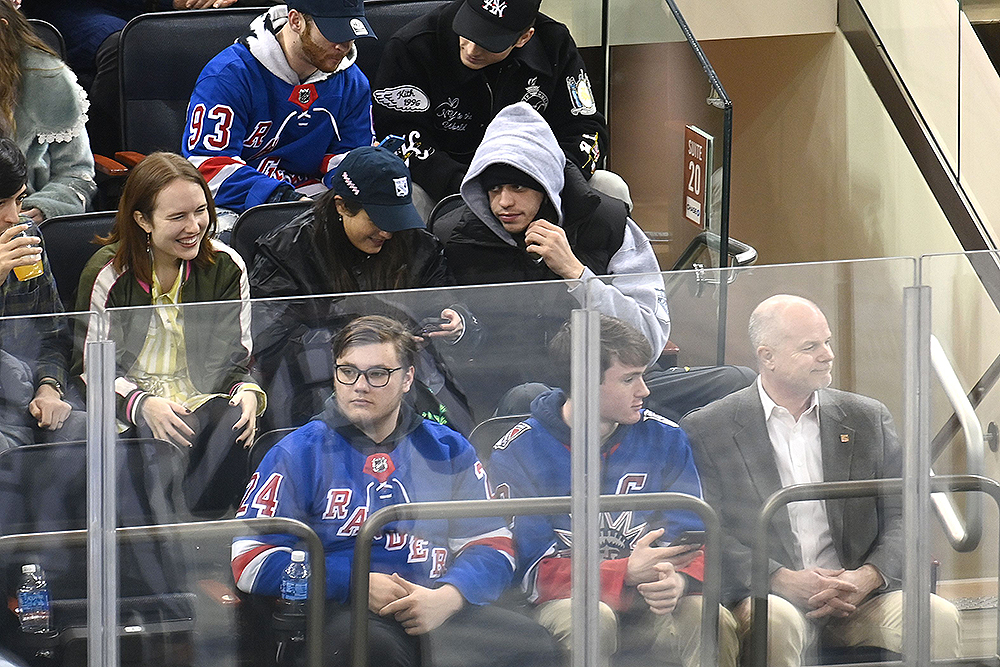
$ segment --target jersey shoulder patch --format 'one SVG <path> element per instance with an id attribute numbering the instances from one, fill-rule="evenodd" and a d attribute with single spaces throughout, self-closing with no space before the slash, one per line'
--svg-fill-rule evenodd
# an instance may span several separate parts
<path id="1" fill-rule="evenodd" d="M 512 428 L 499 440 L 494 444 L 493 449 L 498 450 L 506 449 L 509 445 L 512 442 L 518 437 L 532 428 L 530 424 L 522 421 L 517 424 Z"/>
<path id="2" fill-rule="evenodd" d="M 679 428 L 679 425 L 671 420 L 648 409 L 644 409 L 642 419 L 644 421 L 650 420 L 659 422 L 666 425 Z"/>

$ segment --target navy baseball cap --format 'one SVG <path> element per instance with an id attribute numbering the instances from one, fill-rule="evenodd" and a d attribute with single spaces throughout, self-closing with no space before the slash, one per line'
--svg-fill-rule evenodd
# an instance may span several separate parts
<path id="1" fill-rule="evenodd" d="M 500 53 L 512 47 L 537 18 L 541 0 L 464 0 L 453 21 L 452 27 L 457 34 L 473 42 L 482 48 L 493 53 Z"/>
<path id="2" fill-rule="evenodd" d="M 367 146 L 352 150 L 342 161 L 336 170 L 332 179 L 332 190 L 346 199 L 359 202 L 374 224 L 383 231 L 393 232 L 426 227 L 412 203 L 412 180 L 408 169 L 402 160 L 392 152 L 380 147 Z"/>
<path id="3" fill-rule="evenodd" d="M 363 0 L 286 0 L 287 7 L 308 15 L 313 19 L 325 39 L 330 42 L 341 43 L 364 37 L 377 37 L 365 17 Z"/>

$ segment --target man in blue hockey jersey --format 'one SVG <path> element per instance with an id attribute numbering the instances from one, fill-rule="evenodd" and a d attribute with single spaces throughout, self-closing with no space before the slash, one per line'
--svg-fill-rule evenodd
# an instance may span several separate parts
<path id="1" fill-rule="evenodd" d="M 337 387 L 326 411 L 273 446 L 251 478 L 236 517 L 292 517 L 313 527 L 325 545 L 327 610 L 326 655 L 345 661 L 349 631 L 348 596 L 355 537 L 368 516 L 384 506 L 406 502 L 488 498 L 490 494 L 485 472 L 469 442 L 449 428 L 420 417 L 403 399 L 414 381 L 414 337 L 396 321 L 380 316 L 364 316 L 347 325 L 334 340 Z M 434 666 L 475 664 L 503 666 L 554 664 L 558 651 L 548 634 L 529 618 L 489 605 L 510 583 L 514 566 L 510 532 L 502 519 L 469 518 L 446 521 L 404 521 L 388 524 L 372 547 L 369 600 L 371 662 L 377 665 L 418 665 L 423 649 L 434 652 Z M 247 592 L 276 596 L 296 538 L 284 534 L 234 540 L 231 563 L 238 587 Z"/>
<path id="2" fill-rule="evenodd" d="M 705 564 L 699 545 L 666 546 L 688 531 L 703 531 L 703 523 L 689 511 L 627 511 L 617 515 L 601 514 L 601 665 L 607 665 L 619 646 L 646 647 L 652 664 L 699 665 L 700 654 L 701 583 Z M 601 315 L 601 378 L 599 404 L 602 444 L 601 492 L 605 494 L 651 493 L 669 491 L 701 496 L 701 485 L 686 436 L 676 424 L 641 407 L 648 392 L 642 377 L 652 350 L 643 334 L 618 319 Z M 570 496 L 570 426 L 574 402 L 560 389 L 541 394 L 531 405 L 532 417 L 514 427 L 494 445 L 489 469 L 499 497 Z M 568 648 L 571 642 L 570 585 L 572 535 L 570 515 L 516 517 L 512 526 L 517 554 L 517 574 L 530 601 L 537 605 L 538 621 Z M 738 653 L 735 619 L 720 607 L 719 666 L 735 667 Z M 552 342 L 553 354 L 568 367 L 570 335 L 565 327 Z"/>
<path id="3" fill-rule="evenodd" d="M 363 3 L 355 0 L 288 0 L 287 5 L 275 6 L 252 22 L 249 33 L 211 60 L 199 76 L 188 105 L 186 130 L 182 142 L 182 153 L 196 165 L 209 183 L 217 206 L 237 213 L 261 203 L 293 200 L 327 189 L 334 169 L 349 150 L 373 143 L 369 81 L 356 65 L 355 38 L 375 36 L 364 15 Z"/>

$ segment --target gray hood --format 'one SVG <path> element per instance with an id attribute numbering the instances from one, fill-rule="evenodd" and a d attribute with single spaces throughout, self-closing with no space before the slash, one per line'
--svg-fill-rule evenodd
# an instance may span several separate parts
<path id="1" fill-rule="evenodd" d="M 562 224 L 561 192 L 564 186 L 564 171 L 566 156 L 545 119 L 526 102 L 518 102 L 501 110 L 487 127 L 483 140 L 474 155 L 461 187 L 461 195 L 474 214 L 502 239 L 513 246 L 517 244 L 491 212 L 487 193 L 480 182 L 480 175 L 492 164 L 502 163 L 515 167 L 535 179 L 544 189 L 558 216 L 557 224 Z"/>

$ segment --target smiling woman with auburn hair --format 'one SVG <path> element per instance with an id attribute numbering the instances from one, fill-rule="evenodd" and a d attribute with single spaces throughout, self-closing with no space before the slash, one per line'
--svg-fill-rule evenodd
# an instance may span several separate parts
<path id="1" fill-rule="evenodd" d="M 82 272 L 76 307 L 108 316 L 111 338 L 116 342 L 117 370 L 116 389 L 120 432 L 156 437 L 191 448 L 184 492 L 193 510 L 211 515 L 225 512 L 239 497 L 245 481 L 246 449 L 252 442 L 258 414 L 263 411 L 266 396 L 250 378 L 247 367 L 251 355 L 249 288 L 245 266 L 236 251 L 210 237 L 215 225 L 215 208 L 204 178 L 188 161 L 173 153 L 152 153 L 132 171 L 125 185 L 113 230 Z M 98 340 L 93 325 L 86 331 L 86 341 Z M 82 375 L 85 360 L 80 356 L 74 370 Z M 208 308 L 189 304 L 219 301 Z M 128 307 L 156 305 L 157 309 Z"/>

